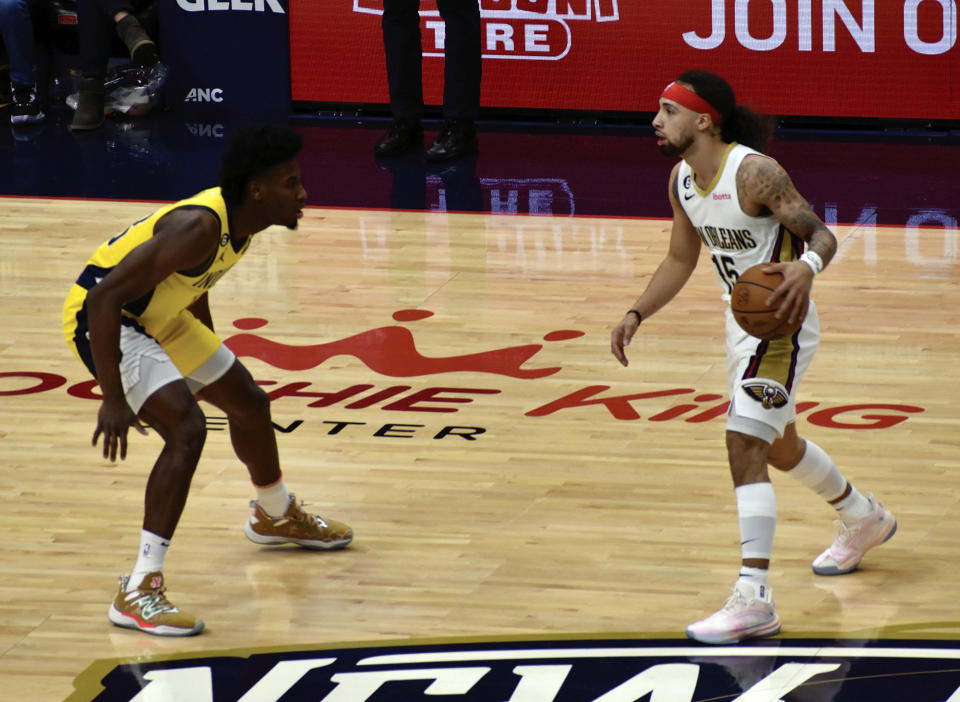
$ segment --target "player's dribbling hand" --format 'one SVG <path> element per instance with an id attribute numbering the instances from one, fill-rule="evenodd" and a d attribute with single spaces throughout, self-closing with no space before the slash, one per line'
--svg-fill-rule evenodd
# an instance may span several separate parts
<path id="1" fill-rule="evenodd" d="M 783 277 L 781 284 L 772 292 L 766 302 L 767 306 L 771 306 L 778 299 L 782 298 L 781 304 L 775 315 L 779 319 L 785 319 L 791 324 L 805 312 L 808 306 L 813 283 L 813 272 L 807 264 L 799 261 L 770 264 L 762 270 L 766 272 L 779 272 Z"/>
<path id="2" fill-rule="evenodd" d="M 96 446 L 100 435 L 103 434 L 103 457 L 115 463 L 118 452 L 121 460 L 125 459 L 127 447 L 127 430 L 132 425 L 140 433 L 146 435 L 147 431 L 125 401 L 111 402 L 104 400 L 99 410 L 97 426 L 92 438 L 92 445 Z"/>
<path id="3" fill-rule="evenodd" d="M 611 331 L 611 352 L 620 363 L 625 367 L 629 366 L 629 362 L 625 354 L 625 346 L 629 345 L 639 325 L 639 323 L 634 315 L 629 314 Z"/>

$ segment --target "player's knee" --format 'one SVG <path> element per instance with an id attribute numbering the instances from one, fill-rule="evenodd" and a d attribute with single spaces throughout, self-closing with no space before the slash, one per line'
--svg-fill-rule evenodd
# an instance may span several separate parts
<path id="1" fill-rule="evenodd" d="M 746 432 L 728 428 L 726 432 L 726 444 L 729 454 L 750 453 L 766 453 L 769 449 L 770 444 L 766 437 L 757 436 Z"/>
<path id="2" fill-rule="evenodd" d="M 768 480 L 766 465 L 769 446 L 768 442 L 761 438 L 747 434 L 728 430 L 726 434 L 726 441 L 730 470 L 735 485 L 739 485 L 754 482 L 760 482 Z"/>
<path id="3" fill-rule="evenodd" d="M 768 455 L 768 463 L 778 469 L 784 471 L 789 470 L 796 466 L 802 459 L 805 451 L 805 441 L 794 435 L 790 437 L 784 437 L 772 443 Z"/>
<path id="4" fill-rule="evenodd" d="M 242 401 L 236 403 L 229 413 L 230 419 L 242 425 L 257 424 L 270 421 L 270 399 L 268 394 L 251 380 L 245 387 Z"/>
<path id="5" fill-rule="evenodd" d="M 193 403 L 193 405 L 185 409 L 176 425 L 173 429 L 167 442 L 171 449 L 179 454 L 183 462 L 195 464 L 199 460 L 205 441 L 207 432 L 205 416 L 197 403 Z"/>
<path id="6" fill-rule="evenodd" d="M 269 419 L 270 409 L 270 399 L 267 393 L 255 383 L 250 390 L 249 410 L 258 417 L 265 416 Z"/>

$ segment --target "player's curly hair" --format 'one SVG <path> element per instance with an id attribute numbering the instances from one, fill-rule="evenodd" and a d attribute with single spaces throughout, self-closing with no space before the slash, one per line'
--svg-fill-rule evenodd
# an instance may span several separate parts
<path id="1" fill-rule="evenodd" d="M 718 75 L 704 71 L 695 70 L 683 73 L 676 81 L 691 86 L 694 92 L 713 106 L 722 115 L 721 136 L 724 142 L 738 142 L 765 154 L 772 140 L 775 127 L 775 118 L 758 114 L 746 105 L 738 105 L 733 90 L 727 81 Z"/>
<path id="2" fill-rule="evenodd" d="M 297 156 L 302 149 L 303 141 L 301 135 L 286 125 L 265 124 L 246 127 L 236 132 L 228 138 L 221 160 L 219 175 L 219 182 L 224 200 L 232 206 L 239 206 L 243 204 L 246 194 L 246 187 L 250 181 L 271 168 L 291 160 Z"/>

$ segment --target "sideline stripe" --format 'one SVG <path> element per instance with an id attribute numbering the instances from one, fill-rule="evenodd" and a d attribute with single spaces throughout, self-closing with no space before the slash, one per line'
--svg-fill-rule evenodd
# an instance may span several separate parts
<path id="1" fill-rule="evenodd" d="M 580 658 L 666 658 L 689 657 L 706 658 L 721 657 L 799 657 L 826 658 L 830 657 L 851 658 L 960 659 L 960 649 L 893 648 L 797 647 L 738 647 L 695 647 L 619 648 L 536 649 L 481 651 L 459 651 L 439 653 L 418 653 L 375 656 L 358 661 L 356 665 L 389 665 L 537 659 Z"/>

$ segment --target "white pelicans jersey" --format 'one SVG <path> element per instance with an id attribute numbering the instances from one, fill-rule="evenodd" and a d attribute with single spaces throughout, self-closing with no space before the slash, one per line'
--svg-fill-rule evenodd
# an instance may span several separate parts
<path id="1" fill-rule="evenodd" d="M 764 156 L 751 148 L 732 142 L 725 153 L 719 169 L 712 182 L 703 190 L 697 185 L 692 169 L 686 161 L 682 161 L 678 173 L 675 194 L 703 242 L 709 248 L 716 275 L 724 289 L 724 298 L 728 299 L 733 286 L 740 274 L 755 264 L 798 260 L 804 249 L 804 241 L 793 235 L 772 215 L 750 216 L 741 210 L 737 187 L 737 172 L 744 158 L 749 155 Z"/>

